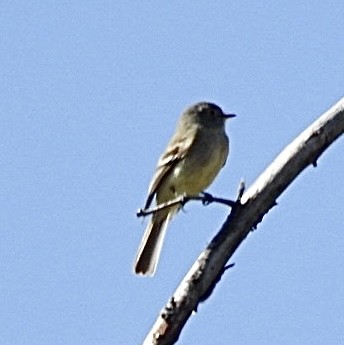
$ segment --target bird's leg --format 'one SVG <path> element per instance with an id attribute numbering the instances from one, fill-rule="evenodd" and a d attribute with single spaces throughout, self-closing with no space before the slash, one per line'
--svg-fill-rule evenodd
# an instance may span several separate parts
<path id="1" fill-rule="evenodd" d="M 214 198 L 210 193 L 204 192 L 199 193 L 201 194 L 202 198 L 202 204 L 204 205 L 208 205 L 214 201 Z"/>
<path id="2" fill-rule="evenodd" d="M 202 194 L 201 198 L 203 205 L 208 205 L 213 202 L 221 203 L 230 207 L 234 207 L 236 203 L 237 202 L 227 199 L 226 199 L 215 197 L 208 193 L 202 191 L 201 196 Z"/>

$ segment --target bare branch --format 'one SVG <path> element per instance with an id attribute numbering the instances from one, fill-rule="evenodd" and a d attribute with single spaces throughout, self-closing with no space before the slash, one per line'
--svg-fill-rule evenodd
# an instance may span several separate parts
<path id="1" fill-rule="evenodd" d="M 174 206 L 179 204 L 182 207 L 188 202 L 192 200 L 198 201 L 202 201 L 203 205 L 207 205 L 214 202 L 220 203 L 226 205 L 230 207 L 234 207 L 235 203 L 234 201 L 226 199 L 215 197 L 208 193 L 203 192 L 202 195 L 196 196 L 186 196 L 188 195 L 178 197 L 175 199 L 159 205 L 153 208 L 149 209 L 139 209 L 137 212 L 137 217 L 140 217 L 149 215 L 170 207 Z"/>
<path id="2" fill-rule="evenodd" d="M 276 204 L 276 200 L 301 171 L 309 165 L 315 165 L 319 157 L 344 131 L 344 97 L 302 133 L 291 143 L 283 151 L 259 177 L 249 189 L 243 193 L 240 202 L 237 202 L 221 229 L 208 246 L 200 255 L 175 292 L 168 303 L 158 317 L 152 329 L 145 339 L 144 344 L 172 344 L 176 342 L 185 323 L 201 301 L 212 291 L 217 282 L 225 271 L 224 267 L 237 248 L 247 236 L 252 228 L 256 226 L 263 218 L 266 213 Z"/>

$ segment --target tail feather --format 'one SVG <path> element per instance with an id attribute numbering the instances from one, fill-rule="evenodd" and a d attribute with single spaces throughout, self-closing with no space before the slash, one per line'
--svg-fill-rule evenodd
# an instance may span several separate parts
<path id="1" fill-rule="evenodd" d="M 167 226 L 171 217 L 172 212 L 160 212 L 153 215 L 146 229 L 138 250 L 134 265 L 134 272 L 137 274 L 153 276 L 155 272 L 160 255 L 163 243 L 164 238 L 166 233 Z"/>

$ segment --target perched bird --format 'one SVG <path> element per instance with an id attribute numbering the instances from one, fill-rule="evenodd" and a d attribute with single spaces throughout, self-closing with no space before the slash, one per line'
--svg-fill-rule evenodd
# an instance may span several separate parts
<path id="1" fill-rule="evenodd" d="M 229 141 L 225 131 L 225 121 L 235 116 L 234 114 L 225 114 L 220 107 L 212 103 L 200 102 L 190 107 L 183 112 L 177 126 L 176 130 L 165 151 L 159 159 L 155 173 L 149 186 L 147 200 L 144 209 L 148 209 L 155 197 L 158 206 L 183 195 L 196 196 L 211 184 L 225 163 L 229 152 Z M 179 204 L 153 213 L 140 244 L 134 264 L 134 273 L 152 276 L 155 272 L 160 254 L 168 223 L 181 207 Z"/>

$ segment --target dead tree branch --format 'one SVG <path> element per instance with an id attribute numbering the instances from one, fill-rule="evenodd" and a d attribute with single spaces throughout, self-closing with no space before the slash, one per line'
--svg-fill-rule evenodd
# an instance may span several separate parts
<path id="1" fill-rule="evenodd" d="M 214 202 L 219 203 L 226 205 L 230 207 L 234 207 L 235 203 L 234 201 L 226 199 L 215 197 L 208 193 L 202 193 L 198 196 L 190 196 L 184 195 L 175 199 L 159 205 L 153 208 L 149 209 L 139 209 L 137 212 L 137 217 L 143 217 L 157 212 L 162 210 L 179 204 L 182 208 L 187 202 L 194 200 L 195 201 L 202 201 L 203 205 L 207 205 Z"/>

